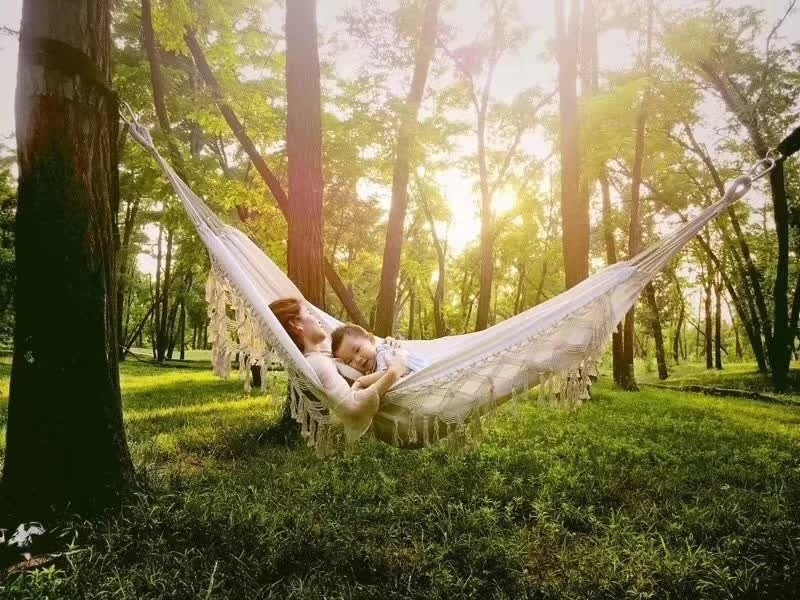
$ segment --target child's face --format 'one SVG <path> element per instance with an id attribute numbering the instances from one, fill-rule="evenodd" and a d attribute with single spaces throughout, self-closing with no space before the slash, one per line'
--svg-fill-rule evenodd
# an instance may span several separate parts
<path id="1" fill-rule="evenodd" d="M 350 366 L 365 374 L 374 372 L 376 365 L 376 348 L 375 343 L 365 336 L 358 336 L 347 334 L 342 338 L 341 343 L 337 349 L 335 356 Z"/>

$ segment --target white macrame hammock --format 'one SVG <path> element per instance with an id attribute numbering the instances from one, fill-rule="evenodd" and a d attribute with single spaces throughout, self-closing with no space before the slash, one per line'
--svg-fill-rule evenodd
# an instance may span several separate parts
<path id="1" fill-rule="evenodd" d="M 710 221 L 742 197 L 755 181 L 771 169 L 775 162 L 766 158 L 729 186 L 723 198 L 632 259 L 611 265 L 558 296 L 483 331 L 431 340 L 405 341 L 410 350 L 430 361 L 430 366 L 400 380 L 384 397 L 370 427 L 376 438 L 388 444 L 412 448 L 426 446 L 468 425 L 479 426 L 480 418 L 501 403 L 538 385 L 542 393 L 570 406 L 588 398 L 588 389 L 597 373 L 595 365 L 611 335 L 649 281 Z M 251 365 L 280 361 L 288 373 L 292 412 L 311 444 L 322 444 L 336 417 L 315 372 L 267 306 L 280 297 L 303 297 L 295 285 L 245 234 L 220 220 L 186 184 L 158 152 L 147 129 L 135 122 L 129 124 L 132 137 L 152 155 L 162 168 L 209 251 L 212 265 L 206 289 L 214 372 L 223 377 L 230 375 L 232 358 L 239 352 L 240 371 L 248 387 Z M 307 302 L 307 305 L 329 332 L 341 324 L 338 320 Z M 228 318 L 228 308 L 232 308 L 235 319 Z"/>

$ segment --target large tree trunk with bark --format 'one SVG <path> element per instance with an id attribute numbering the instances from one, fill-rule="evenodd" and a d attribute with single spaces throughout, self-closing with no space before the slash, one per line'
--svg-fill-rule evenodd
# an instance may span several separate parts
<path id="1" fill-rule="evenodd" d="M 408 201 L 408 189 L 411 151 L 416 133 L 418 115 L 432 58 L 434 54 L 439 10 L 443 0 L 428 0 L 426 4 L 410 90 L 401 112 L 394 164 L 391 205 L 388 220 L 375 322 L 375 333 L 380 336 L 386 336 L 392 333 L 395 310 L 395 302 L 403 241 L 404 225 Z"/>
<path id="2" fill-rule="evenodd" d="M 67 11 L 60 3 L 24 1 L 16 104 L 19 189 L 16 229 L 17 292 L 13 358 L 2 492 L 7 511 L 38 519 L 52 510 L 91 511 L 114 504 L 134 483 L 134 473 L 123 428 L 117 357 L 116 286 L 115 252 L 118 244 L 117 106 L 107 87 L 110 83 L 110 17 L 108 0 L 74 0 Z M 62 351 L 65 339 L 73 345 L 70 352 Z"/>
<path id="3" fill-rule="evenodd" d="M 316 0 L 293 0 L 286 5 L 287 150 L 289 179 L 288 230 L 288 274 L 307 300 L 320 308 L 324 308 L 325 285 L 323 247 L 322 180 L 321 157 L 321 98 L 316 15 Z"/>

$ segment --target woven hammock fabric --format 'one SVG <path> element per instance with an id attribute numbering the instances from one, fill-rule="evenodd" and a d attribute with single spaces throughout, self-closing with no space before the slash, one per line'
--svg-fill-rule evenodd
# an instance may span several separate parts
<path id="1" fill-rule="evenodd" d="M 469 424 L 479 424 L 480 417 L 508 399 L 537 385 L 546 393 L 567 405 L 587 399 L 596 364 L 609 338 L 649 281 L 709 222 L 744 195 L 753 184 L 750 175 L 734 180 L 723 198 L 632 259 L 605 268 L 564 293 L 483 331 L 425 341 L 405 341 L 409 349 L 430 361 L 430 366 L 400 380 L 384 397 L 371 426 L 375 436 L 386 443 L 406 447 L 423 447 Z M 322 443 L 335 418 L 335 410 L 313 369 L 267 306 L 279 297 L 303 297 L 288 277 L 241 231 L 222 222 L 182 180 L 158 152 L 147 130 L 135 122 L 129 128 L 133 138 L 153 155 L 165 173 L 211 255 L 212 267 L 207 287 L 214 371 L 227 377 L 234 353 L 241 352 L 240 370 L 247 383 L 251 364 L 266 364 L 275 359 L 283 363 L 289 375 L 293 414 L 312 443 Z M 307 303 L 329 332 L 341 322 Z M 235 319 L 227 317 L 228 308 L 233 308 Z"/>

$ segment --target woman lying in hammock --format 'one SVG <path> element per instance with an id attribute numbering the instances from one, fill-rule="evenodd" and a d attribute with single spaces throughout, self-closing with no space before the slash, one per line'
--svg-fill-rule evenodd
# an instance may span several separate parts
<path id="1" fill-rule="evenodd" d="M 328 397 L 334 404 L 331 408 L 344 423 L 349 437 L 358 437 L 367 431 L 379 407 L 380 400 L 396 381 L 407 373 L 409 369 L 402 355 L 398 354 L 391 359 L 386 370 L 374 383 L 362 389 L 355 389 L 350 387 L 344 377 L 340 375 L 328 350 L 329 346 L 327 336 L 320 323 L 297 298 L 284 298 L 272 302 L 269 306 L 294 343 L 303 354 L 317 375 Z"/>

